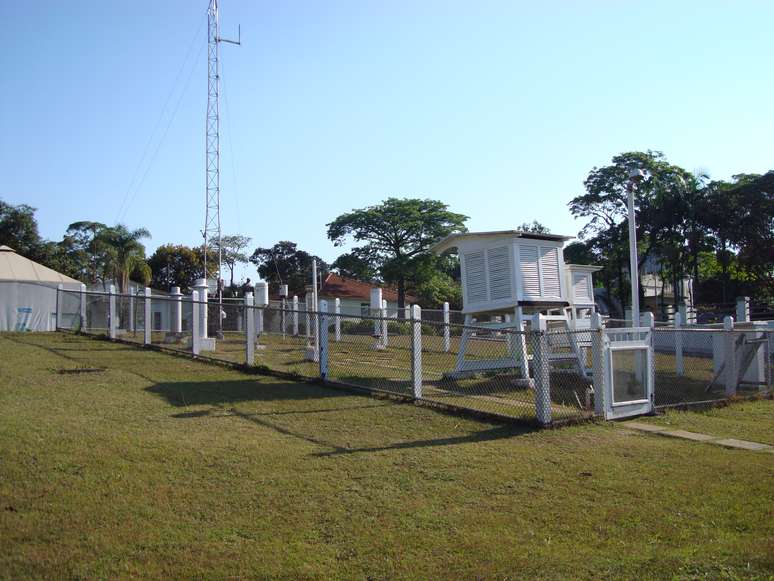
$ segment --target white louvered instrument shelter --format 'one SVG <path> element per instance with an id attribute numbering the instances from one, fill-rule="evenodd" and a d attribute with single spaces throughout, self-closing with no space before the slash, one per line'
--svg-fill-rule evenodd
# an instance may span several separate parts
<path id="1" fill-rule="evenodd" d="M 436 244 L 433 251 L 439 254 L 456 247 L 460 257 L 463 294 L 463 312 L 467 314 L 509 310 L 521 304 L 549 304 L 561 307 L 571 302 L 563 258 L 563 244 L 570 237 L 548 234 L 544 235 L 514 231 L 453 234 Z"/>

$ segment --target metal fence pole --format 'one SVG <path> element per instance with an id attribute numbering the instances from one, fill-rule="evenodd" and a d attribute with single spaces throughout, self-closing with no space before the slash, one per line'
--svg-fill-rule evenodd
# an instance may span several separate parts
<path id="1" fill-rule="evenodd" d="M 546 333 L 546 321 L 539 313 L 534 316 L 533 325 L 534 332 L 530 334 L 533 338 L 533 370 L 535 382 L 535 400 L 537 421 L 542 425 L 549 425 L 552 420 L 551 414 L 550 383 L 550 370 L 548 358 L 549 348 Z"/>
<path id="2" fill-rule="evenodd" d="M 381 323 L 381 327 L 382 343 L 385 348 L 388 346 L 388 318 L 387 301 L 382 299 L 381 311 L 380 312 L 382 319 Z"/>
<path id="3" fill-rule="evenodd" d="M 110 284 L 109 289 L 109 299 L 108 322 L 108 334 L 111 339 L 115 339 L 117 335 L 117 326 L 116 305 L 115 286 Z"/>
<path id="4" fill-rule="evenodd" d="M 56 298 L 55 325 L 55 330 L 61 329 L 62 325 L 62 313 L 63 291 L 63 284 L 59 283 L 57 287 Z M 46 323 L 46 324 L 50 326 L 50 314 Z"/>
<path id="5" fill-rule="evenodd" d="M 422 397 L 422 336 L 421 309 L 419 305 L 413 305 L 411 315 L 412 337 L 411 336 L 412 376 L 413 396 L 418 399 Z"/>
<path id="6" fill-rule="evenodd" d="M 338 342 L 341 340 L 341 302 L 339 298 L 336 298 L 334 303 L 335 315 L 334 328 L 335 326 L 335 341 Z"/>
<path id="7" fill-rule="evenodd" d="M 251 312 L 254 302 L 253 293 L 247 292 L 244 297 L 244 318 L 246 329 L 246 338 L 245 361 L 248 366 L 253 366 L 255 359 L 255 339 L 256 331 L 255 318 Z"/>
<path id="8" fill-rule="evenodd" d="M 675 344 L 675 356 L 676 376 L 684 376 L 684 366 L 683 345 L 684 341 L 682 328 L 684 324 L 683 316 L 682 312 L 675 312 L 674 320 L 675 334 L 674 338 Z"/>
<path id="9" fill-rule="evenodd" d="M 443 340 L 444 352 L 449 352 L 451 348 L 450 333 L 450 318 L 449 303 L 444 301 L 443 306 Z"/>
<path id="10" fill-rule="evenodd" d="M 605 338 L 601 315 L 595 311 L 591 316 L 593 383 L 595 410 L 595 414 L 599 416 L 604 416 L 605 410 L 606 387 L 605 382 Z"/>
<path id="11" fill-rule="evenodd" d="M 202 307 L 199 301 L 199 293 L 197 290 L 193 290 L 191 295 L 192 307 L 192 351 L 193 355 L 198 355 L 200 351 L 201 336 L 200 335 L 200 326 L 202 322 L 200 318 L 200 311 Z M 207 308 L 205 304 L 203 308 Z"/>
<path id="12" fill-rule="evenodd" d="M 298 336 L 299 332 L 299 319 L 298 315 L 299 303 L 298 298 L 295 294 L 292 299 L 292 332 L 293 336 Z"/>
<path id="13" fill-rule="evenodd" d="M 135 328 L 135 299 L 134 295 L 130 289 L 129 294 L 129 311 L 128 330 L 134 334 Z"/>
<path id="14" fill-rule="evenodd" d="M 149 345 L 152 341 L 152 332 L 151 309 L 152 303 L 151 292 L 151 288 L 145 286 L 144 291 L 144 344 Z"/>
<path id="15" fill-rule="evenodd" d="M 86 285 L 82 283 L 80 286 L 79 294 L 80 302 L 80 331 L 85 332 L 87 325 L 86 298 Z"/>
<path id="16" fill-rule="evenodd" d="M 724 340 L 725 351 L 724 355 L 725 367 L 725 396 L 732 397 L 736 395 L 737 372 L 736 367 L 735 339 L 734 332 L 734 319 L 730 316 L 726 316 L 723 321 L 724 327 Z"/>
<path id="17" fill-rule="evenodd" d="M 329 325 L 328 304 L 326 300 L 319 300 L 318 315 L 320 317 L 319 326 L 319 366 L 320 376 L 323 381 L 326 381 L 329 371 Z"/>

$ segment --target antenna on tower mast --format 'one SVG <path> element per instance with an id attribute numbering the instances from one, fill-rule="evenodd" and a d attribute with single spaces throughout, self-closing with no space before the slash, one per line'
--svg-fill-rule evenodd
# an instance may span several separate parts
<path id="1" fill-rule="evenodd" d="M 221 274 L 222 262 L 220 206 L 220 186 L 219 107 L 220 87 L 219 44 L 223 42 L 241 46 L 241 24 L 237 41 L 220 37 L 219 23 L 218 0 L 209 0 L 208 13 L 208 96 L 206 120 L 206 193 L 204 239 L 204 275 L 207 279 L 207 259 L 210 247 L 214 238 L 218 249 L 217 285 L 218 299 L 218 315 L 217 320 L 218 338 L 222 338 L 222 301 L 223 287 Z"/>

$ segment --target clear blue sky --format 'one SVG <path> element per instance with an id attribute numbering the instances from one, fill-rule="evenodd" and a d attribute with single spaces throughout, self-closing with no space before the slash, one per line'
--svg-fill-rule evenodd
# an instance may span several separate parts
<path id="1" fill-rule="evenodd" d="M 763 172 L 773 167 L 774 81 L 772 77 L 774 2 L 652 1 L 519 2 L 515 1 L 291 1 L 221 0 L 222 35 L 233 36 L 241 23 L 243 46 L 223 46 L 222 197 L 224 233 L 244 233 L 262 246 L 289 239 L 330 261 L 340 253 L 325 237 L 325 224 L 344 211 L 377 203 L 390 195 L 437 198 L 469 217 L 470 230 L 507 229 L 537 219 L 556 232 L 575 235 L 581 227 L 567 212 L 566 201 L 580 193 L 587 172 L 621 151 L 650 148 L 664 151 L 672 162 L 722 178 L 741 172 Z M 130 1 L 0 1 L 5 47 L 1 53 L 0 198 L 37 207 L 42 235 L 58 241 L 71 221 L 90 220 L 147 227 L 153 235 L 147 250 L 168 242 L 198 244 L 204 217 L 204 122 L 206 99 L 206 0 Z"/>

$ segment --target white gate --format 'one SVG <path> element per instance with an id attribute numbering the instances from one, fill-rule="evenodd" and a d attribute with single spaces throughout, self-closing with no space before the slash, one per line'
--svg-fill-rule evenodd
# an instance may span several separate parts
<path id="1" fill-rule="evenodd" d="M 603 329 L 601 354 L 596 365 L 601 369 L 595 370 L 595 391 L 597 413 L 608 419 L 614 419 L 651 413 L 654 408 L 654 355 L 652 343 L 652 329 L 648 327 L 631 327 L 633 328 Z"/>

